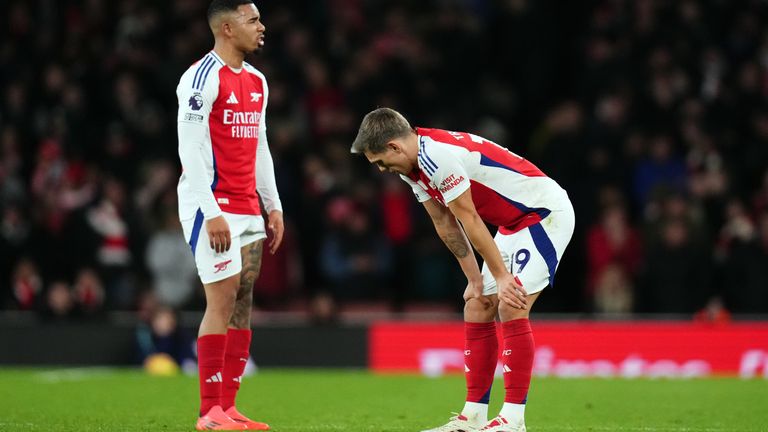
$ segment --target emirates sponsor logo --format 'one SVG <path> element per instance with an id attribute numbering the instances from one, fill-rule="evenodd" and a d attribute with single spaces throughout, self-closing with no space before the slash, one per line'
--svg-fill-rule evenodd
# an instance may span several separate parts
<path id="1" fill-rule="evenodd" d="M 223 122 L 226 125 L 231 125 L 231 138 L 258 138 L 259 128 L 259 124 L 261 117 L 261 113 L 257 111 L 247 112 L 236 111 L 228 109 L 224 109 Z"/>
<path id="2" fill-rule="evenodd" d="M 223 112 L 223 123 L 226 125 L 255 125 L 257 126 L 260 122 L 261 117 L 261 113 L 257 111 L 247 112 L 237 111 L 229 109 L 225 109 Z"/>

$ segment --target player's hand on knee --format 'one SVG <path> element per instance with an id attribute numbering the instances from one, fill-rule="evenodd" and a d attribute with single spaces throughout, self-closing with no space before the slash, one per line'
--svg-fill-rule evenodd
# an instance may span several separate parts
<path id="1" fill-rule="evenodd" d="M 208 235 L 211 248 L 217 253 L 221 253 L 229 250 L 231 246 L 231 233 L 227 222 L 224 216 L 219 216 L 206 221 L 206 228 Z"/>
<path id="2" fill-rule="evenodd" d="M 475 280 L 469 281 L 467 286 L 464 292 L 463 298 L 465 302 L 473 298 L 483 299 L 483 282 L 481 277 L 479 280 Z"/>
<path id="3" fill-rule="evenodd" d="M 527 309 L 527 293 L 518 278 L 509 273 L 507 274 L 498 279 L 497 279 L 498 293 L 500 300 L 515 308 L 522 309 Z"/>

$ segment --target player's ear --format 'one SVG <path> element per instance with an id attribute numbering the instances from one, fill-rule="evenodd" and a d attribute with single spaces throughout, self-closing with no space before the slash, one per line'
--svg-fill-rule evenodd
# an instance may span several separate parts
<path id="1" fill-rule="evenodd" d="M 394 151 L 396 153 L 400 153 L 402 150 L 400 146 L 397 142 L 393 141 L 391 141 L 387 143 L 387 149 Z"/>
<path id="2" fill-rule="evenodd" d="M 230 23 L 227 21 L 222 21 L 220 25 L 221 32 L 225 35 L 230 36 L 232 35 L 232 29 Z"/>

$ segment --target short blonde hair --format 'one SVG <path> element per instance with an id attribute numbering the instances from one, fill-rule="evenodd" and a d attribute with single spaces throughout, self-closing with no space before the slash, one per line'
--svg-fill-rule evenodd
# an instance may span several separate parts
<path id="1" fill-rule="evenodd" d="M 413 129 L 407 119 L 398 112 L 390 108 L 379 108 L 365 115 L 362 121 L 357 135 L 351 147 L 351 153 L 356 154 L 368 152 L 375 154 L 385 152 L 387 143 L 394 139 L 406 137 L 411 133 Z"/>

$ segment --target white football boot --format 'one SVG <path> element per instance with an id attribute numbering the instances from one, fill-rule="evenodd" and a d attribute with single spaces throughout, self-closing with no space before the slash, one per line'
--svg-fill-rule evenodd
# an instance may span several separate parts
<path id="1" fill-rule="evenodd" d="M 423 432 L 469 432 L 480 431 L 484 424 L 476 415 L 468 417 L 461 414 L 454 413 L 455 415 L 450 418 L 449 422 L 444 425 L 435 428 L 422 431 Z"/>
<path id="2" fill-rule="evenodd" d="M 499 415 L 482 428 L 480 431 L 485 432 L 526 432 L 524 421 L 511 422 Z"/>

